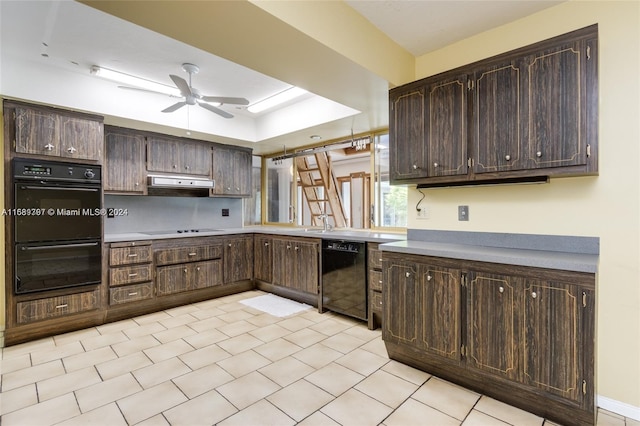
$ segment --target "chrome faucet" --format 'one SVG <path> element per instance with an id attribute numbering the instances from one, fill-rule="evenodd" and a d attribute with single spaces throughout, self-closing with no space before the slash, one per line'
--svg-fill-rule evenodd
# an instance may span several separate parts
<path id="1" fill-rule="evenodd" d="M 323 223 L 323 232 L 327 232 L 332 230 L 333 226 L 329 224 L 328 220 L 328 216 L 326 213 L 318 216 L 318 217 L 322 219 Z"/>

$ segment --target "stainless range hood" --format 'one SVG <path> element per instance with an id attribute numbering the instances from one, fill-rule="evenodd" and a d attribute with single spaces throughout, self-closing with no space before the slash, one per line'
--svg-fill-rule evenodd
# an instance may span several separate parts
<path id="1" fill-rule="evenodd" d="M 148 186 L 151 188 L 161 188 L 184 189 L 206 189 L 215 187 L 215 181 L 211 179 L 188 176 L 174 176 L 152 175 L 148 175 Z"/>

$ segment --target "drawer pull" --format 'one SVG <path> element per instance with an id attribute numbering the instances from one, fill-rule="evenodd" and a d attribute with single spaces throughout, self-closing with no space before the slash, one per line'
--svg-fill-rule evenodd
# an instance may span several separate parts
<path id="1" fill-rule="evenodd" d="M 269 246 L 269 244 L 270 243 L 266 242 L 265 241 L 264 246 Z"/>
<path id="2" fill-rule="evenodd" d="M 408 279 L 411 275 L 410 272 L 406 272 L 405 275 Z"/>
<path id="3" fill-rule="evenodd" d="M 502 286 L 499 287 L 499 292 L 502 293 L 504 292 L 504 287 Z"/>
<path id="4" fill-rule="evenodd" d="M 73 147 L 69 147 L 67 150 L 67 152 L 68 152 L 72 154 L 74 154 L 77 150 L 77 149 Z"/>
<path id="5" fill-rule="evenodd" d="M 532 292 L 531 295 L 531 297 L 535 299 L 536 297 L 537 299 L 537 294 L 536 292 Z"/>
<path id="6" fill-rule="evenodd" d="M 133 296 L 138 295 L 138 292 L 132 292 L 127 294 L 129 295 L 127 296 Z"/>
<path id="7" fill-rule="evenodd" d="M 136 253 L 131 253 L 133 254 L 128 254 L 128 257 L 136 257 L 139 255 Z"/>
<path id="8" fill-rule="evenodd" d="M 382 284 L 384 282 L 381 280 L 379 280 L 379 284 Z"/>
<path id="9" fill-rule="evenodd" d="M 431 281 L 432 280 L 432 276 L 431 275 L 427 275 L 427 281 Z"/>
<path id="10" fill-rule="evenodd" d="M 137 273 L 129 273 L 128 276 L 131 277 L 135 277 L 139 274 Z"/>
<path id="11" fill-rule="evenodd" d="M 195 256 L 198 254 L 195 252 L 190 252 L 192 253 L 188 253 L 188 256 Z"/>
<path id="12" fill-rule="evenodd" d="M 228 247 L 232 247 L 232 244 L 230 243 L 229 242 Z"/>
<path id="13" fill-rule="evenodd" d="M 296 251 L 300 249 L 299 248 L 297 245 L 295 248 Z"/>
<path id="14" fill-rule="evenodd" d="M 68 307 L 68 304 L 60 304 L 62 305 L 58 305 L 54 308 L 57 309 L 63 309 Z"/>
<path id="15" fill-rule="evenodd" d="M 200 271 L 200 267 L 196 267 L 196 271 Z"/>
<path id="16" fill-rule="evenodd" d="M 50 151 L 52 151 L 53 150 L 55 146 L 49 143 L 44 146 L 45 150 Z"/>
<path id="17" fill-rule="evenodd" d="M 187 269 L 186 268 L 182 271 L 186 274 L 187 273 Z"/>

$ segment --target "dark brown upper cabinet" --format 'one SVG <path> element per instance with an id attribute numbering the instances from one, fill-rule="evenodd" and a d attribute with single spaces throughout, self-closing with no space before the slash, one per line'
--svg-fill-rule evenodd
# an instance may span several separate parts
<path id="1" fill-rule="evenodd" d="M 535 177 L 597 175 L 598 88 L 597 83 L 597 24 L 582 29 L 392 89 L 390 93 L 390 174 L 392 183 L 406 183 L 427 186 L 464 185 L 489 181 L 515 181 Z"/>
<path id="2" fill-rule="evenodd" d="M 102 162 L 102 146 L 104 137 L 102 117 L 34 105 L 6 102 L 5 109 L 10 115 L 11 140 L 14 152 L 20 154 L 54 157 L 84 161 Z"/>
<path id="3" fill-rule="evenodd" d="M 211 172 L 211 147 L 209 143 L 189 142 L 184 140 L 167 137 L 162 137 L 153 135 L 147 138 L 147 169 L 149 172 L 172 173 L 187 175 L 210 176 Z"/>
<path id="4" fill-rule="evenodd" d="M 105 126 L 105 138 L 104 191 L 111 193 L 122 193 L 143 195 L 147 193 L 145 162 L 145 151 L 146 143 L 143 135 L 135 131 L 113 127 Z"/>

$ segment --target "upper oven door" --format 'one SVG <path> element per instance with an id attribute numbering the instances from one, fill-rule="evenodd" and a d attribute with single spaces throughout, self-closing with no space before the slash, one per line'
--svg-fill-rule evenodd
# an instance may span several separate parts
<path id="1" fill-rule="evenodd" d="M 72 183 L 48 182 L 44 180 L 14 184 L 15 204 L 15 242 L 21 243 L 26 242 L 68 240 L 95 239 L 101 238 L 101 195 L 99 185 Z"/>

